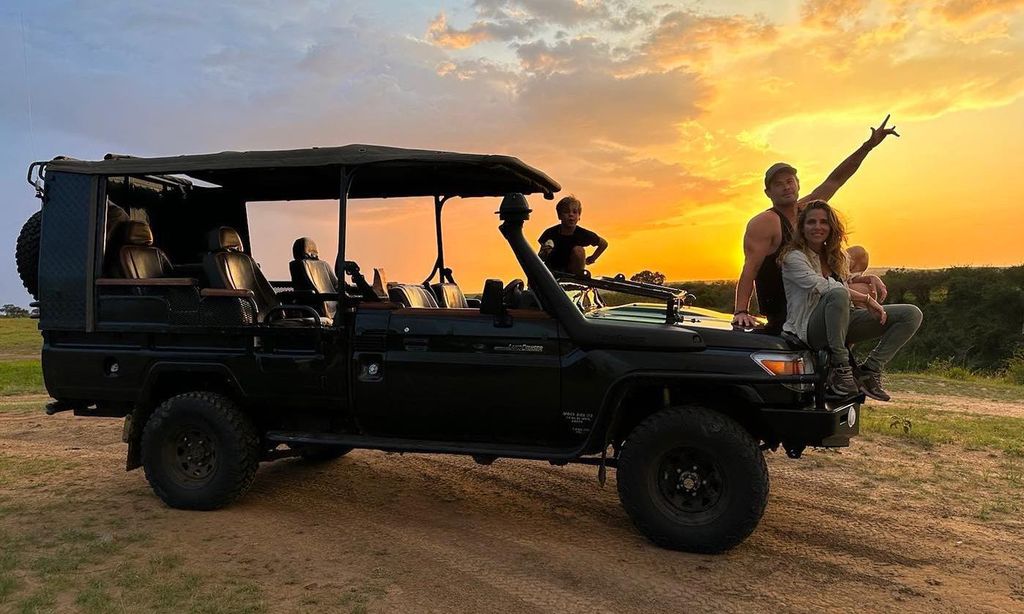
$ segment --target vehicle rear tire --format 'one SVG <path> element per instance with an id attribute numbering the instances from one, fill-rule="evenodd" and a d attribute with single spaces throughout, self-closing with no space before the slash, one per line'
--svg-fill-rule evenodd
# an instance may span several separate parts
<path id="1" fill-rule="evenodd" d="M 298 448 L 299 455 L 305 461 L 313 463 L 319 463 L 328 462 L 343 457 L 354 449 L 348 446 L 330 445 L 322 445 L 310 444 Z"/>
<path id="2" fill-rule="evenodd" d="M 147 480 L 156 494 L 169 506 L 180 509 L 211 510 L 228 505 L 246 492 L 254 480 L 259 462 L 259 437 L 253 425 L 233 401 L 224 395 L 208 392 L 190 392 L 169 398 L 158 407 L 146 423 L 142 436 L 142 462 Z"/>
<path id="3" fill-rule="evenodd" d="M 627 437 L 618 461 L 617 482 L 620 500 L 639 531 L 660 546 L 671 549 L 702 553 L 718 553 L 736 546 L 753 532 L 764 512 L 769 492 L 769 481 L 766 463 L 758 444 L 742 426 L 723 414 L 699 407 L 682 407 L 660 411 L 641 422 Z"/>
<path id="4" fill-rule="evenodd" d="M 25 288 L 34 298 L 38 300 L 39 245 L 41 232 L 41 211 L 37 211 L 29 217 L 20 231 L 16 244 L 16 265 L 19 276 Z"/>

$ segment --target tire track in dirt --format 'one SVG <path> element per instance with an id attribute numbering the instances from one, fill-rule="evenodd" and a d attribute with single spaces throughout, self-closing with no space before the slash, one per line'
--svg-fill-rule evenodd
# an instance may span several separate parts
<path id="1" fill-rule="evenodd" d="M 348 594 L 363 599 L 369 611 L 565 612 L 603 610 L 626 612 L 679 611 L 709 612 L 810 611 L 1023 611 L 1024 599 L 1024 523 L 1011 519 L 980 522 L 946 500 L 952 492 L 983 499 L 996 482 L 978 483 L 976 474 L 994 471 L 1001 459 L 948 447 L 913 454 L 893 443 L 862 439 L 841 454 L 812 451 L 800 462 L 768 454 L 773 489 L 764 519 L 752 536 L 733 551 L 717 557 L 662 551 L 639 535 L 619 505 L 613 471 L 605 488 L 598 487 L 594 467 L 555 467 L 539 462 L 501 460 L 482 468 L 467 458 L 358 451 L 333 463 L 318 466 L 291 459 L 262 465 L 251 493 L 224 511 L 201 513 L 168 509 L 151 494 L 141 472 L 122 473 L 124 453 L 119 422 L 15 413 L 0 415 L 0 449 L 12 457 L 77 460 L 74 470 L 32 477 L 31 498 L 75 501 L 76 517 L 118 510 L 132 528 L 152 535 L 152 547 L 186 551 L 189 566 L 211 573 L 229 567 L 264 586 L 269 611 L 296 611 L 317 599 L 321 610 L 342 607 Z M 938 462 L 947 463 L 955 483 L 935 474 Z M 877 478 L 879 469 L 900 468 L 894 477 Z M 3 489 L 4 498 L 30 495 Z"/>

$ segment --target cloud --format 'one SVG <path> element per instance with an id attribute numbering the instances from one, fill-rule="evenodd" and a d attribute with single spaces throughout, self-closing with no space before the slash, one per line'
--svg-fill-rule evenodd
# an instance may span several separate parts
<path id="1" fill-rule="evenodd" d="M 528 15 L 544 22 L 565 26 L 574 26 L 583 23 L 606 18 L 612 13 L 604 0 L 474 0 L 473 6 L 481 16 L 500 19 L 513 15 Z"/>
<path id="2" fill-rule="evenodd" d="M 678 137 L 672 126 L 698 114 L 700 100 L 706 95 L 707 87 L 695 74 L 681 68 L 663 73 L 646 73 L 628 77 L 617 77 L 607 72 L 592 70 L 537 75 L 524 83 L 519 90 L 518 107 L 534 133 L 560 141 L 570 148 L 577 142 L 599 139 L 626 145 L 638 146 L 672 142 Z"/>
<path id="3" fill-rule="evenodd" d="M 622 1 L 610 5 L 602 0 L 475 0 L 472 5 L 477 17 L 469 26 L 460 29 L 449 24 L 446 14 L 442 12 L 428 24 L 427 40 L 442 48 L 457 50 L 466 49 L 487 41 L 516 41 L 525 39 L 556 28 L 565 28 L 572 32 L 584 27 L 596 27 L 602 30 L 618 32 L 629 32 L 651 23 L 657 14 L 653 10 Z M 555 38 L 569 37 L 571 32 L 559 29 L 554 32 Z"/>
<path id="4" fill-rule="evenodd" d="M 770 43 L 777 38 L 776 27 L 762 18 L 751 18 L 743 16 L 707 16 L 688 11 L 673 11 L 663 16 L 657 26 L 641 47 L 643 57 L 658 66 L 671 67 L 683 64 L 698 64 L 706 60 L 716 51 L 744 53 Z"/>
<path id="5" fill-rule="evenodd" d="M 1024 7 L 1024 0 L 947 0 L 933 4 L 931 11 L 939 15 L 949 21 L 955 23 L 961 23 L 973 20 L 982 16 L 993 14 L 1004 14 L 1017 11 Z"/>
<path id="6" fill-rule="evenodd" d="M 837 28 L 841 23 L 850 21 L 860 16 L 870 4 L 870 0 L 807 0 L 800 9 L 803 24 L 830 29 Z"/>
<path id="7" fill-rule="evenodd" d="M 506 41 L 524 38 L 532 34 L 538 23 L 535 19 L 525 19 L 519 20 L 507 18 L 503 18 L 498 21 L 477 21 L 467 28 L 462 30 L 454 28 L 448 24 L 446 14 L 442 12 L 429 24 L 426 36 L 427 40 L 440 47 L 450 49 L 464 49 L 486 41 Z"/>

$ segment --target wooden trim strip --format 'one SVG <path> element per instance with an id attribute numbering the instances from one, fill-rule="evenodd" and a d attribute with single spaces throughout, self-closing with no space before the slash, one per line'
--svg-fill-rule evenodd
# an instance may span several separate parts
<path id="1" fill-rule="evenodd" d="M 96 286 L 120 286 L 143 287 L 176 286 L 193 286 L 198 285 L 198 280 L 191 278 L 151 278 L 133 279 L 111 278 L 100 278 L 95 281 Z"/>

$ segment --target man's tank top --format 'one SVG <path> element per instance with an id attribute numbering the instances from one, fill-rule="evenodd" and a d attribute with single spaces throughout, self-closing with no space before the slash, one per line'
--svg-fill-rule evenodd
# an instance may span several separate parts
<path id="1" fill-rule="evenodd" d="M 779 216 L 781 227 L 781 241 L 778 248 L 764 259 L 755 277 L 755 285 L 760 312 L 769 320 L 764 332 L 771 334 L 781 334 L 782 328 L 787 316 L 787 306 L 785 292 L 780 267 L 777 261 L 780 251 L 790 240 L 792 236 L 792 228 L 787 218 L 778 209 L 770 208 L 774 213 Z"/>

